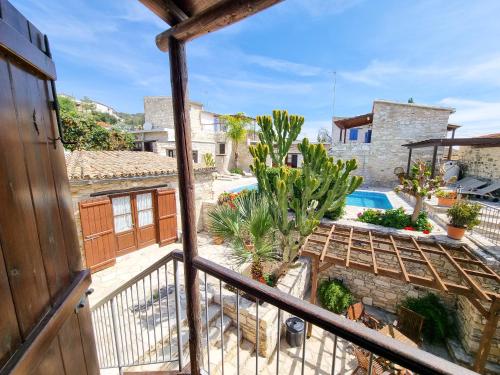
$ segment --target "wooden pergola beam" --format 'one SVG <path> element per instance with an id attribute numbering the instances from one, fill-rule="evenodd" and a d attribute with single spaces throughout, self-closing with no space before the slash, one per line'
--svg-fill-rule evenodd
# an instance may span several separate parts
<path id="1" fill-rule="evenodd" d="M 395 250 L 397 259 L 406 282 L 410 282 L 406 269 L 402 260 L 397 246 L 392 235 L 390 235 L 390 239 Z"/>
<path id="2" fill-rule="evenodd" d="M 488 315 L 487 321 L 483 329 L 478 351 L 476 354 L 473 370 L 480 373 L 484 373 L 485 367 L 492 342 L 495 334 L 499 319 L 500 303 L 500 299 L 494 299 L 491 305 Z"/>
<path id="3" fill-rule="evenodd" d="M 376 276 L 378 273 L 376 257 L 375 251 L 374 249 L 372 236 L 371 232 L 368 232 L 369 238 L 370 249 L 372 257 L 373 271 Z"/>
<path id="4" fill-rule="evenodd" d="M 326 253 L 327 249 L 329 244 L 330 238 L 335 229 L 335 225 L 332 225 L 332 226 L 329 232 L 323 248 L 319 259 L 321 263 L 322 261 L 323 263 Z"/>
<path id="5" fill-rule="evenodd" d="M 349 236 L 349 238 L 347 246 L 348 246 L 347 249 L 346 261 L 345 266 L 348 267 L 349 267 L 350 261 L 350 256 L 352 241 L 353 232 L 353 228 L 351 228 Z"/>
<path id="6" fill-rule="evenodd" d="M 170 36 L 178 40 L 186 42 L 208 33 L 216 31 L 250 16 L 282 1 L 283 0 L 222 0 L 210 7 L 173 26 L 169 29 L 157 35 L 156 39 L 156 43 L 159 49 L 165 52 L 170 48 Z"/>
<path id="7" fill-rule="evenodd" d="M 420 255 L 423 259 L 424 260 L 427 267 L 430 271 L 434 277 L 438 288 L 446 292 L 448 291 L 447 287 L 444 284 L 441 278 L 436 270 L 425 254 L 422 250 L 417 242 L 414 237 L 410 237 L 415 247 L 418 251 Z"/>
<path id="8" fill-rule="evenodd" d="M 161 19 L 170 25 L 174 25 L 186 20 L 189 18 L 182 9 L 181 10 L 173 0 L 164 0 L 160 1 L 154 0 L 138 0 L 148 8 Z"/>

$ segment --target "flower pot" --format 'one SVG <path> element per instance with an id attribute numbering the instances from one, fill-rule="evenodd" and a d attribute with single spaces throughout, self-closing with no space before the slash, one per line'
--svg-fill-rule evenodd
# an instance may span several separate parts
<path id="1" fill-rule="evenodd" d="M 446 207 L 450 207 L 458 200 L 455 198 L 446 198 L 438 197 L 438 205 L 441 206 Z"/>
<path id="2" fill-rule="evenodd" d="M 460 228 L 449 225 L 447 227 L 447 233 L 448 237 L 449 237 L 456 240 L 461 240 L 463 237 L 465 233 L 466 228 Z"/>
<path id="3" fill-rule="evenodd" d="M 216 236 L 213 236 L 213 243 L 216 245 L 220 245 L 224 243 L 224 238 Z"/>

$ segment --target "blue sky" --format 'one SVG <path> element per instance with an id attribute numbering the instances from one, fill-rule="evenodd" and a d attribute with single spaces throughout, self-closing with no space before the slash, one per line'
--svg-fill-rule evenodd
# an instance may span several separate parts
<path id="1" fill-rule="evenodd" d="M 329 128 L 333 109 L 333 71 L 337 76 L 335 116 L 347 116 L 370 112 L 374 98 L 405 101 L 412 96 L 416 102 L 454 107 L 457 111 L 450 120 L 463 125 L 456 136 L 478 135 L 500 131 L 500 1 L 442 1 L 294 0 L 287 0 L 255 16 L 216 33 L 202 37 L 190 43 L 188 49 L 191 99 L 204 103 L 207 110 L 222 113 L 244 112 L 252 116 L 268 113 L 274 109 L 284 109 L 306 116 L 303 134 L 315 138 L 318 128 Z M 88 96 L 126 112 L 143 112 L 143 95 L 170 95 L 168 55 L 158 51 L 153 38 L 168 27 L 136 0 L 10 0 L 20 11 L 49 36 L 58 73 L 58 90 L 79 97 Z"/>

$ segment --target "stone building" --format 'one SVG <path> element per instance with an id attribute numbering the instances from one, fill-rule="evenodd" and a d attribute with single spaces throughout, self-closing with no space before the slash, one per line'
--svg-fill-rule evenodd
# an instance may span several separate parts
<path id="1" fill-rule="evenodd" d="M 226 126 L 221 120 L 221 115 L 211 112 L 205 111 L 201 103 L 190 101 L 190 118 L 192 133 L 193 163 L 198 164 L 203 164 L 203 156 L 208 153 L 213 155 L 218 172 L 226 173 L 235 166 L 234 161 L 233 143 L 227 138 Z M 144 98 L 145 125 L 142 130 L 133 131 L 136 137 L 138 149 L 149 151 L 174 158 L 176 154 L 172 98 L 164 96 L 149 96 Z M 247 141 L 239 146 L 240 169 L 247 170 L 252 159 L 248 151 L 248 147 L 255 138 L 255 120 L 252 119 L 252 124 Z"/>
<path id="2" fill-rule="evenodd" d="M 401 103 L 382 100 L 375 100 L 373 103 L 372 112 L 354 117 L 333 119 L 331 155 L 344 160 L 355 158 L 358 162 L 357 174 L 363 176 L 365 185 L 393 187 L 398 181 L 394 170 L 400 167 L 406 170 L 408 155 L 408 150 L 401 145 L 434 138 L 446 138 L 448 132 L 456 127 L 448 124 L 450 114 L 454 113 L 454 109 L 450 108 L 410 103 Z M 413 156 L 413 160 L 421 159 L 426 161 L 432 159 L 432 149 L 418 149 Z M 443 160 L 443 149 L 438 152 L 438 159 Z"/>
<path id="3" fill-rule="evenodd" d="M 493 181 L 500 181 L 500 147 L 491 147 L 469 146 L 461 146 L 458 151 L 457 154 L 459 162 L 466 167 L 466 175 L 474 176 Z M 480 138 L 500 138 L 500 133 L 482 135 Z"/>
<path id="4" fill-rule="evenodd" d="M 177 165 L 175 159 L 149 152 L 117 151 L 75 151 L 66 153 L 66 161 L 74 212 L 82 254 L 85 264 L 94 271 L 113 265 L 117 256 L 157 243 L 163 245 L 177 240 L 180 227 L 180 216 L 177 171 Z M 196 218 L 201 231 L 201 201 L 213 198 L 213 174 L 216 168 L 205 168 L 200 165 L 195 167 Z"/>

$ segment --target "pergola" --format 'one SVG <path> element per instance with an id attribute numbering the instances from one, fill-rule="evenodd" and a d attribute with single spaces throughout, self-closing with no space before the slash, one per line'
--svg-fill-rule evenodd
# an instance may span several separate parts
<path id="1" fill-rule="evenodd" d="M 431 139 L 421 141 L 402 145 L 403 147 L 407 147 L 409 151 L 407 166 L 407 175 L 410 171 L 412 151 L 413 149 L 418 148 L 433 147 L 433 156 L 431 166 L 431 173 L 433 178 L 435 174 L 435 167 L 437 159 L 437 153 L 438 147 L 444 146 L 448 146 L 450 150 L 454 146 L 464 146 L 487 147 L 500 147 L 500 138 L 477 137 L 475 138 L 453 138 Z M 457 125 L 450 125 L 449 126 L 453 126 L 452 131 L 458 127 Z"/>
<path id="2" fill-rule="evenodd" d="M 500 276 L 464 245 L 456 247 L 440 243 L 432 239 L 417 239 L 412 236 L 395 235 L 364 229 L 332 224 L 334 225 L 320 225 L 307 239 L 300 254 L 312 258 L 312 280 L 311 303 L 315 303 L 318 283 L 318 274 L 334 265 L 362 271 L 403 281 L 412 285 L 429 288 L 466 297 L 487 321 L 485 325 L 473 369 L 479 371 L 484 368 L 499 318 L 498 313 L 500 309 Z M 310 335 L 312 326 L 308 326 L 308 335 Z"/>
<path id="3" fill-rule="evenodd" d="M 353 117 L 336 119 L 334 122 L 339 129 L 340 127 L 340 141 L 342 141 L 343 136 L 343 143 L 346 143 L 347 130 L 353 128 L 365 125 L 370 125 L 373 121 L 373 113 L 368 113 L 366 114 L 360 115 Z"/>

